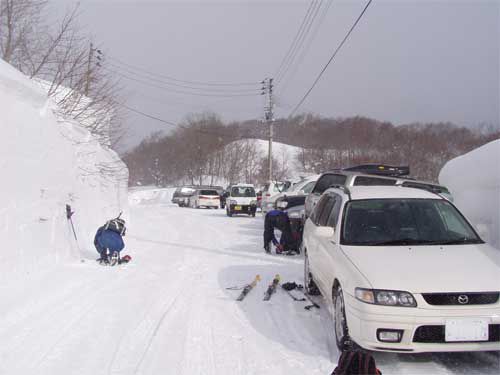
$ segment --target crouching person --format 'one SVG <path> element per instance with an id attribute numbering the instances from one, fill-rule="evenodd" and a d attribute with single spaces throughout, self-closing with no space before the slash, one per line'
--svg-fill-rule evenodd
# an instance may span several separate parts
<path id="1" fill-rule="evenodd" d="M 266 253 L 270 253 L 270 244 L 275 245 L 277 254 L 280 254 L 285 251 L 293 250 L 294 242 L 292 235 L 290 221 L 287 213 L 279 208 L 268 212 L 265 217 L 264 230 L 264 249 Z M 274 234 L 275 228 L 282 232 L 279 243 Z"/>
<path id="2" fill-rule="evenodd" d="M 123 239 L 126 229 L 124 220 L 119 217 L 106 221 L 106 224 L 100 227 L 97 231 L 94 240 L 94 244 L 101 257 L 97 260 L 102 264 L 109 264 L 114 265 L 120 262 L 120 252 L 125 246 Z"/>

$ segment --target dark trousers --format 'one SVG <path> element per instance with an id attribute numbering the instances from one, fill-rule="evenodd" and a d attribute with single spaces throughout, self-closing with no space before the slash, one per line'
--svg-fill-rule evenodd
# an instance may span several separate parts
<path id="1" fill-rule="evenodd" d="M 277 229 L 281 231 L 281 235 L 280 242 L 283 246 L 285 251 L 292 250 L 294 249 L 294 242 L 291 231 L 291 227 L 290 222 L 288 217 L 284 215 L 274 216 L 266 215 L 265 219 L 264 228 L 264 247 L 272 241 L 274 234 L 274 230 Z"/>

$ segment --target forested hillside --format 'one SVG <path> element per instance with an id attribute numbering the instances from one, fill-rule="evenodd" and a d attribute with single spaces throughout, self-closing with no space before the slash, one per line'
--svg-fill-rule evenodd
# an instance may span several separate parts
<path id="1" fill-rule="evenodd" d="M 413 176 L 421 179 L 436 181 L 440 170 L 446 162 L 492 140 L 500 137 L 498 129 L 484 127 L 476 129 L 460 127 L 450 123 L 419 123 L 395 126 L 391 123 L 362 117 L 340 118 L 325 118 L 317 116 L 305 115 L 287 119 L 278 119 L 275 123 L 275 141 L 299 147 L 300 151 L 285 162 L 274 159 L 276 179 L 284 178 L 289 170 L 298 165 L 304 173 L 319 173 L 326 170 L 351 166 L 362 163 L 384 163 L 410 166 Z M 267 127 L 262 122 L 250 121 L 225 124 L 214 113 L 191 116 L 180 128 L 167 135 L 155 134 L 127 154 L 124 158 L 129 167 L 131 184 L 155 184 L 161 186 L 182 183 L 209 183 L 222 180 L 229 182 L 242 181 L 260 183 L 267 179 L 267 156 L 257 149 L 248 139 L 267 139 Z"/>

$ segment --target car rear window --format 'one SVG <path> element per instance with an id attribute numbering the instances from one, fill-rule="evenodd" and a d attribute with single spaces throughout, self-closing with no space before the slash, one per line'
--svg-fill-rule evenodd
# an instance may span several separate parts
<path id="1" fill-rule="evenodd" d="M 202 195 L 208 195 L 217 196 L 219 195 L 217 191 L 215 190 L 200 190 L 199 194 Z"/>
<path id="2" fill-rule="evenodd" d="M 366 176 L 356 176 L 353 183 L 354 186 L 391 186 L 395 185 L 397 181 L 394 179 L 389 179 L 381 178 Z"/>
<path id="3" fill-rule="evenodd" d="M 322 194 L 325 190 L 334 185 L 344 185 L 347 177 L 344 175 L 330 174 L 326 174 L 321 177 L 317 182 L 312 192 L 313 193 Z"/>

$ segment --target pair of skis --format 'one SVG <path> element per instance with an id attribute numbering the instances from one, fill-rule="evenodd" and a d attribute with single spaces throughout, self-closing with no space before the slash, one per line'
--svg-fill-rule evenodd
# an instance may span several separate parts
<path id="1" fill-rule="evenodd" d="M 236 300 L 238 301 L 242 301 L 258 283 L 261 280 L 260 275 L 256 275 L 255 279 L 249 284 L 248 285 L 244 286 L 242 291 Z M 276 275 L 266 291 L 263 300 L 266 301 L 270 300 L 271 297 L 275 292 L 280 281 L 280 276 Z"/>

